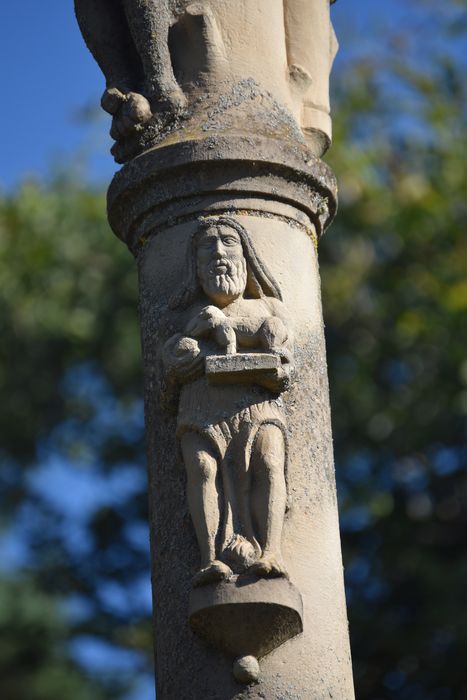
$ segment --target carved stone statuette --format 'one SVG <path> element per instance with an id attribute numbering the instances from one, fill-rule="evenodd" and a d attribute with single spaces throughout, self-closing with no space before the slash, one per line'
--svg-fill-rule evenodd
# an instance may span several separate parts
<path id="1" fill-rule="evenodd" d="M 190 306 L 190 319 L 183 333 L 172 336 L 165 345 L 164 356 L 168 377 L 182 384 L 177 427 L 188 478 L 188 499 L 201 553 L 201 568 L 194 580 L 195 586 L 232 577 L 234 570 L 240 573 L 244 571 L 266 577 L 285 575 L 281 554 L 281 534 L 286 502 L 285 469 L 287 440 L 284 411 L 279 395 L 288 386 L 292 357 L 292 333 L 287 313 L 276 284 L 258 259 L 246 229 L 232 218 L 210 217 L 199 222 L 199 227 L 190 241 L 188 279 L 175 305 Z"/>
<path id="2" fill-rule="evenodd" d="M 336 210 L 336 180 L 321 158 L 331 141 L 328 83 L 336 46 L 327 0 L 75 0 L 76 13 L 85 40 L 106 76 L 102 105 L 112 116 L 113 155 L 123 165 L 107 192 L 109 225 L 135 255 L 138 268 L 144 374 L 157 687 L 157 700 L 354 700 L 338 526 L 317 247 Z"/>
<path id="3" fill-rule="evenodd" d="M 288 577 L 281 555 L 281 536 L 286 506 L 286 471 L 287 441 L 286 418 L 280 394 L 288 387 L 292 368 L 293 336 L 289 316 L 277 284 L 258 257 L 247 230 L 232 217 L 213 216 L 200 219 L 188 246 L 187 266 L 182 289 L 172 300 L 172 307 L 188 308 L 189 320 L 182 332 L 170 337 L 163 348 L 168 383 L 181 385 L 177 429 L 187 474 L 187 497 L 201 555 L 201 567 L 193 581 L 193 586 L 198 587 L 222 581 L 229 582 L 232 590 L 224 589 L 222 597 L 229 596 L 229 605 L 249 606 L 248 629 L 256 613 L 263 614 L 264 605 L 274 606 L 274 586 L 270 586 L 266 602 L 261 595 L 255 606 L 253 601 L 244 602 L 235 585 L 239 575 L 251 579 Z M 198 599 L 208 597 L 192 595 L 192 608 L 197 608 L 191 623 L 204 637 L 217 642 L 222 628 L 223 648 L 242 656 L 272 650 L 275 640 L 281 643 L 301 630 L 301 618 L 295 609 L 301 597 L 293 591 L 292 624 L 277 638 L 276 626 L 272 625 L 272 636 L 263 630 L 255 642 L 247 629 L 239 636 L 240 617 L 236 621 L 234 642 L 220 603 L 215 600 L 218 591 L 214 588 L 210 593 L 212 599 L 201 616 Z M 210 620 L 210 635 L 204 617 Z"/>
<path id="4" fill-rule="evenodd" d="M 102 98 L 102 107 L 113 116 L 111 135 L 116 141 L 113 152 L 117 162 L 124 162 L 158 142 L 173 130 L 184 127 L 192 131 L 196 126 L 201 94 L 203 112 L 213 111 L 213 125 L 223 128 L 231 126 L 223 123 L 224 106 L 216 98 L 228 82 L 239 86 L 230 99 L 242 101 L 244 122 L 249 101 L 259 102 L 261 86 L 270 90 L 269 100 L 285 105 L 298 121 L 313 151 L 319 156 L 329 146 L 331 135 L 328 90 L 329 73 L 337 47 L 335 36 L 328 19 L 328 0 L 228 0 L 203 0 L 195 3 L 190 0 L 75 0 L 76 14 L 85 40 L 105 75 L 107 86 Z M 282 63 L 288 67 L 280 75 L 277 69 Z M 249 75 L 249 82 L 243 80 L 246 71 Z"/>

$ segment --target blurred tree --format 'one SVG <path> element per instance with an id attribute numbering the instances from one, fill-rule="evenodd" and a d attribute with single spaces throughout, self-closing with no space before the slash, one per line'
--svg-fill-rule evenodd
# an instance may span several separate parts
<path id="1" fill-rule="evenodd" d="M 9 658 L 10 675 L 0 674 L 0 695 L 11 700 L 26 698 L 101 698 L 112 675 L 125 683 L 110 685 L 115 700 L 150 657 L 148 549 L 139 338 L 137 312 L 136 272 L 127 251 L 116 243 L 105 221 L 104 195 L 61 181 L 44 188 L 31 182 L 0 203 L 0 328 L 2 333 L 0 383 L 6 401 L 0 415 L 1 445 L 0 449 L 2 549 L 1 563 L 6 575 L 0 595 L 8 597 L 18 587 L 17 607 L 29 600 L 24 619 L 13 614 L 1 619 L 3 644 L 11 649 Z M 86 651 L 93 645 L 102 665 L 85 684 L 76 662 L 93 672 L 93 660 Z M 60 637 L 49 611 L 68 628 L 60 657 L 53 654 Z M 32 629 L 36 629 L 37 665 L 30 665 L 33 642 Z M 19 570 L 28 574 L 27 590 L 17 578 Z M 9 679 L 17 677 L 18 683 L 12 686 Z M 125 656 L 124 647 L 134 650 Z M 74 660 L 74 672 L 67 670 Z"/>
<path id="2" fill-rule="evenodd" d="M 404 28 L 369 59 L 368 55 L 337 75 L 335 108 L 335 143 L 329 159 L 340 181 L 340 214 L 320 250 L 337 468 L 355 676 L 358 700 L 385 698 L 403 700 L 443 700 L 467 698 L 467 679 L 463 663 L 467 646 L 467 625 L 462 611 L 467 581 L 467 438 L 467 218 L 466 63 L 459 39 L 465 38 L 466 16 L 461 4 L 422 2 L 408 32 Z"/>
<path id="3" fill-rule="evenodd" d="M 118 683 L 93 683 L 84 677 L 66 655 L 66 647 L 69 635 L 69 629 L 59 614 L 56 606 L 48 595 L 39 593 L 35 587 L 23 580 L 0 581 L 0 686 L 2 697 L 11 700 L 61 700 L 65 697 L 71 700 L 112 700 L 122 689 Z"/>
<path id="4" fill-rule="evenodd" d="M 401 31 L 370 57 L 357 54 L 342 62 L 335 77 L 335 143 L 328 159 L 341 180 L 340 215 L 320 249 L 336 453 L 354 665 L 358 700 L 467 700 L 467 680 L 463 668 L 467 637 L 462 604 L 467 580 L 467 484 L 466 467 L 467 363 L 466 114 L 465 57 L 458 47 L 467 29 L 461 3 L 420 0 L 417 31 Z M 0 596 L 0 644 L 13 674 L 0 673 L 0 696 L 13 700 L 65 697 L 76 700 L 106 697 L 110 677 L 122 682 L 110 692 L 113 699 L 122 697 L 127 685 L 150 668 L 151 644 L 146 501 L 136 276 L 130 256 L 107 229 L 103 194 L 61 180 L 44 187 L 30 182 L 0 202 L 0 383 L 5 400 L 0 415 L 1 499 L 4 573 Z"/>

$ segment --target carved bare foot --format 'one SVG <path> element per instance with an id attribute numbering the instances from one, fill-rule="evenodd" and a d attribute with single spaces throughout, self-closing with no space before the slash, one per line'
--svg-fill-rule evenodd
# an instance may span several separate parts
<path id="1" fill-rule="evenodd" d="M 288 577 L 286 569 L 273 553 L 264 553 L 256 562 L 249 567 L 248 572 L 257 576 L 266 578 L 283 577 Z"/>
<path id="2" fill-rule="evenodd" d="M 229 566 L 218 560 L 213 560 L 208 566 L 197 572 L 193 579 L 193 587 L 197 587 L 218 581 L 227 580 L 233 575 L 233 573 Z"/>

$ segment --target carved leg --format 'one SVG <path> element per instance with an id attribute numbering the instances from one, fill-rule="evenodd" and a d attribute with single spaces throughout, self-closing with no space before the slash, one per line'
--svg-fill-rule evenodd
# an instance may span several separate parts
<path id="1" fill-rule="evenodd" d="M 186 98 L 174 76 L 168 44 L 168 35 L 171 18 L 168 1 L 156 3 L 152 0 L 123 0 L 128 23 L 143 66 L 147 95 L 152 107 L 155 111 L 169 107 L 171 112 L 178 112 L 186 106 Z"/>
<path id="2" fill-rule="evenodd" d="M 138 71 L 139 61 L 129 30 L 121 2 L 117 0 L 75 0 L 75 10 L 77 19 L 87 45 L 104 73 L 108 89 L 115 88 L 124 93 L 137 89 L 140 76 Z"/>
<path id="3" fill-rule="evenodd" d="M 262 348 L 267 352 L 275 348 L 282 348 L 288 337 L 288 331 L 283 321 L 278 316 L 271 316 L 264 321 L 258 332 L 258 338 Z"/>
<path id="4" fill-rule="evenodd" d="M 141 62 L 134 45 L 121 0 L 75 0 L 76 15 L 82 32 L 88 46 L 101 68 L 106 78 L 106 87 L 101 102 L 102 108 L 114 117 L 110 134 L 116 140 L 133 131 L 136 125 L 143 124 L 150 119 L 152 115 L 148 101 L 139 92 L 142 88 L 142 79 Z"/>
<path id="5" fill-rule="evenodd" d="M 182 452 L 187 474 L 187 498 L 191 515 L 197 538 L 201 557 L 201 568 L 193 580 L 193 586 L 203 585 L 213 581 L 225 579 L 232 575 L 231 569 L 224 563 L 216 560 L 215 541 L 218 532 L 220 519 L 219 502 L 219 495 L 216 487 L 217 459 L 208 441 L 198 434 L 193 432 L 183 434 L 181 441 Z"/>
<path id="6" fill-rule="evenodd" d="M 259 430 L 254 444 L 250 467 L 252 471 L 252 485 L 251 502 L 260 542 L 263 552 L 261 558 L 250 567 L 249 571 L 259 576 L 281 576 L 286 574 L 281 558 L 281 538 L 286 504 L 285 459 L 285 449 L 284 438 L 279 427 L 269 424 L 261 426 Z"/>

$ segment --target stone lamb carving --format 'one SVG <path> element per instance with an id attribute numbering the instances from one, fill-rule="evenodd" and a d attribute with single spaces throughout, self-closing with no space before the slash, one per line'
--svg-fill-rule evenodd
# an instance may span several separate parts
<path id="1" fill-rule="evenodd" d="M 195 100 L 198 86 L 220 85 L 221 80 L 237 84 L 243 80 L 257 79 L 258 61 L 256 56 L 245 55 L 244 33 L 249 24 L 259 46 L 265 74 L 277 68 L 275 54 L 283 55 L 284 86 L 278 86 L 279 101 L 294 113 L 309 140 L 323 142 L 317 149 L 326 150 L 330 140 L 328 78 L 337 45 L 329 18 L 329 0 L 204 0 L 197 2 L 186 0 L 75 0 L 76 15 L 85 40 L 105 75 L 106 87 L 102 100 L 102 107 L 114 117 L 110 135 L 118 142 L 113 151 L 118 162 L 125 162 L 144 147 L 132 145 L 139 132 L 149 129 L 146 144 L 178 123 L 180 116 L 188 113 Z"/>
<path id="2" fill-rule="evenodd" d="M 202 218 L 189 243 L 186 285 L 173 300 L 174 307 L 189 309 L 189 320 L 183 332 L 174 335 L 165 343 L 164 360 L 168 379 L 181 385 L 177 430 L 187 474 L 187 496 L 201 554 L 201 568 L 194 578 L 194 587 L 231 578 L 234 573 L 247 572 L 258 577 L 280 577 L 286 575 L 281 556 L 281 535 L 286 505 L 286 464 L 287 442 L 285 413 L 280 395 L 288 386 L 292 365 L 293 338 L 288 315 L 276 283 L 257 256 L 248 232 L 237 220 L 226 216 Z"/>

